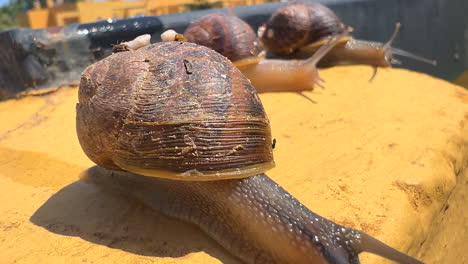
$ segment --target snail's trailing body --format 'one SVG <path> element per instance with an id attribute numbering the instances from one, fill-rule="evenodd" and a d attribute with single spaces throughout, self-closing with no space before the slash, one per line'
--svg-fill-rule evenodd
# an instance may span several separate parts
<path id="1" fill-rule="evenodd" d="M 260 41 L 265 49 L 277 55 L 297 59 L 303 59 L 311 56 L 325 43 L 324 39 L 330 36 L 340 34 L 345 31 L 346 28 L 340 19 L 328 8 L 319 3 L 298 1 L 279 8 L 259 30 Z M 387 43 L 382 43 L 355 39 L 348 35 L 342 37 L 337 45 L 329 52 L 324 57 L 318 64 L 319 67 L 329 67 L 344 64 L 364 64 L 376 67 L 390 67 L 392 64 L 400 62 L 393 58 L 393 54 L 409 57 L 435 65 L 436 62 L 423 58 L 402 50 L 390 47 L 397 34 L 400 25 L 398 23 L 394 33 Z"/>
<path id="2" fill-rule="evenodd" d="M 306 60 L 291 60 L 265 59 L 265 54 L 259 44 L 255 33 L 251 27 L 245 22 L 236 16 L 220 13 L 213 13 L 204 16 L 190 24 L 184 33 L 184 37 L 188 41 L 211 48 L 231 60 L 252 83 L 257 92 L 303 91 L 313 89 L 315 84 L 321 86 L 320 80 L 316 66 L 319 61 L 334 47 L 343 36 L 347 34 L 346 30 L 339 32 L 335 35 L 331 35 L 325 39 L 325 44 L 318 48 L 313 56 L 309 56 Z"/>
<path id="3" fill-rule="evenodd" d="M 359 263 L 357 254 L 363 251 L 371 252 L 408 264 L 422 263 L 389 247 L 361 232 L 340 226 L 313 213 L 269 178 L 263 173 L 273 166 L 272 143 L 269 122 L 257 94 L 249 82 L 229 60 L 208 48 L 185 42 L 157 43 L 134 51 L 119 52 L 85 69 L 81 79 L 77 109 L 77 131 L 79 140 L 86 154 L 99 165 L 88 170 L 82 176 L 83 180 L 94 183 L 102 188 L 119 192 L 140 200 L 163 213 L 192 223 L 198 226 L 234 255 L 249 264 L 283 263 Z"/>
<path id="4" fill-rule="evenodd" d="M 148 177 L 127 172 L 115 171 L 96 166 L 84 172 L 82 179 L 95 184 L 106 190 L 123 194 L 138 199 L 150 207 L 170 216 L 195 224 L 233 254 L 247 263 L 275 263 L 282 264 L 321 263 L 354 264 L 359 263 L 358 254 L 363 251 L 373 252 L 402 263 L 419 264 L 422 263 L 393 249 L 362 232 L 339 225 L 316 214 L 303 205 L 265 174 L 242 179 L 211 181 L 178 181 Z"/>

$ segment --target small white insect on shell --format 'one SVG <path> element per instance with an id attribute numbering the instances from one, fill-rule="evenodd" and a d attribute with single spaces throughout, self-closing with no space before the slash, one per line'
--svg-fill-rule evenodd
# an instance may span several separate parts
<path id="1" fill-rule="evenodd" d="M 148 34 L 143 34 L 145 35 L 141 35 L 130 41 L 121 43 L 121 44 L 125 45 L 131 50 L 136 50 L 143 47 L 147 46 L 151 44 L 150 39 L 151 41 L 151 36 Z"/>

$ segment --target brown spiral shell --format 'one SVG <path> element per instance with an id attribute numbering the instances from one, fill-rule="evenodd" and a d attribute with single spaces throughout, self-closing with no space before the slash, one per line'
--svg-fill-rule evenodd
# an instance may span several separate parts
<path id="1" fill-rule="evenodd" d="M 286 5 L 278 9 L 265 24 L 264 32 L 260 38 L 265 49 L 277 55 L 281 56 L 291 54 L 304 46 L 321 40 L 329 36 L 335 35 L 344 32 L 345 28 L 340 19 L 330 9 L 319 3 L 311 2 L 295 2 Z"/>
<path id="2" fill-rule="evenodd" d="M 214 178 L 239 178 L 255 175 L 272 167 L 273 161 L 269 122 L 255 90 L 235 66 L 223 56 L 207 48 L 187 42 L 166 42 L 156 44 L 134 51 L 116 53 L 88 67 L 83 73 L 81 78 L 77 108 L 77 131 L 80 144 L 90 159 L 101 166 L 113 169 L 130 171 L 146 175 L 178 179 L 212 180 Z"/>
<path id="3" fill-rule="evenodd" d="M 260 53 L 261 49 L 257 41 L 257 37 L 254 31 L 246 22 L 235 16 L 222 13 L 211 13 L 191 23 L 184 33 L 184 36 L 187 41 L 199 44 L 210 48 L 225 56 L 232 61 L 236 61 L 256 56 Z"/>

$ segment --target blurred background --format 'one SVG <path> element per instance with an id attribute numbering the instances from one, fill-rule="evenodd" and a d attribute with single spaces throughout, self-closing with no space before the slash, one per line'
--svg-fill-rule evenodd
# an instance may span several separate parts
<path id="1" fill-rule="evenodd" d="M 62 0 L 0 0 L 0 81 L 0 100 L 14 96 L 17 92 L 55 87 L 76 83 L 83 69 L 92 63 L 111 54 L 113 45 L 124 41 L 128 41 L 142 34 L 150 34 L 152 42 L 159 41 L 161 33 L 170 28 L 182 33 L 191 22 L 210 12 L 232 13 L 244 20 L 255 30 L 270 17 L 273 12 L 289 1 L 255 0 Z M 385 43 L 390 37 L 398 21 L 402 26 L 393 46 L 432 60 L 437 60 L 437 66 L 409 59 L 402 60 L 402 64 L 396 66 L 420 72 L 468 87 L 468 17 L 466 13 L 468 6 L 468 0 L 314 0 L 327 6 L 335 12 L 345 24 L 353 27 L 353 38 Z"/>
<path id="2" fill-rule="evenodd" d="M 0 0 L 0 30 L 10 29 L 16 27 L 26 27 L 34 29 L 55 26 L 62 26 L 74 23 L 88 23 L 106 19 L 118 19 L 143 16 L 151 16 L 160 15 L 212 8 L 233 7 L 235 6 L 259 4 L 279 1 L 267 0 L 129 0 L 102 0 L 100 1 L 88 0 Z"/>

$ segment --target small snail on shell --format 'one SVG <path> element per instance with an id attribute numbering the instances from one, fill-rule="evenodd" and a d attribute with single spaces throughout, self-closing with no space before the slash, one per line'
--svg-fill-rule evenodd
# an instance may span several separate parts
<path id="1" fill-rule="evenodd" d="M 142 47 L 147 46 L 151 44 L 150 39 L 151 41 L 151 36 L 148 34 L 143 34 L 145 35 L 141 35 L 130 41 L 124 42 L 121 43 L 113 46 L 112 52 L 115 53 L 119 52 L 132 50 L 136 50 Z"/>
<path id="2" fill-rule="evenodd" d="M 278 9 L 263 26 L 259 28 L 258 32 L 260 40 L 265 49 L 270 52 L 279 56 L 287 56 L 292 58 L 301 59 L 307 58 L 311 56 L 324 44 L 327 37 L 331 35 L 336 35 L 345 31 L 342 21 L 336 16 L 332 10 L 319 3 L 302 1 L 298 1 L 286 5 Z M 348 35 L 343 36 L 330 52 L 328 52 L 318 64 L 319 67 L 328 67 L 343 64 L 365 64 L 377 67 L 389 67 L 400 62 L 392 57 L 394 54 L 408 57 L 435 65 L 435 62 L 396 48 L 391 47 L 391 44 L 395 38 L 401 24 L 397 24 L 396 28 L 392 36 L 388 42 L 384 44 L 376 42 L 360 40 L 355 39 Z"/>
<path id="3" fill-rule="evenodd" d="M 256 34 L 248 24 L 236 16 L 222 13 L 210 13 L 191 23 L 184 33 L 184 38 L 188 41 L 211 48 L 230 59 L 252 83 L 258 92 L 297 91 L 312 90 L 315 84 L 322 87 L 316 65 L 328 51 L 336 45 L 341 37 L 345 36 L 347 32 L 344 30 L 335 36 L 330 36 L 315 54 L 306 60 L 283 60 L 265 59 L 265 54 L 258 43 Z"/>
<path id="4" fill-rule="evenodd" d="M 187 42 L 161 42 L 136 50 L 116 53 L 88 67 L 82 74 L 77 107 L 77 132 L 80 144 L 89 158 L 98 164 L 83 173 L 82 179 L 107 190 L 115 191 L 140 200 L 163 213 L 195 224 L 245 263 L 253 264 L 358 263 L 358 253 L 368 251 L 407 264 L 422 264 L 416 260 L 359 231 L 341 226 L 319 216 L 308 209 L 263 173 L 273 167 L 272 140 L 268 118 L 254 88 L 242 74 L 227 58 L 208 48 Z"/>

